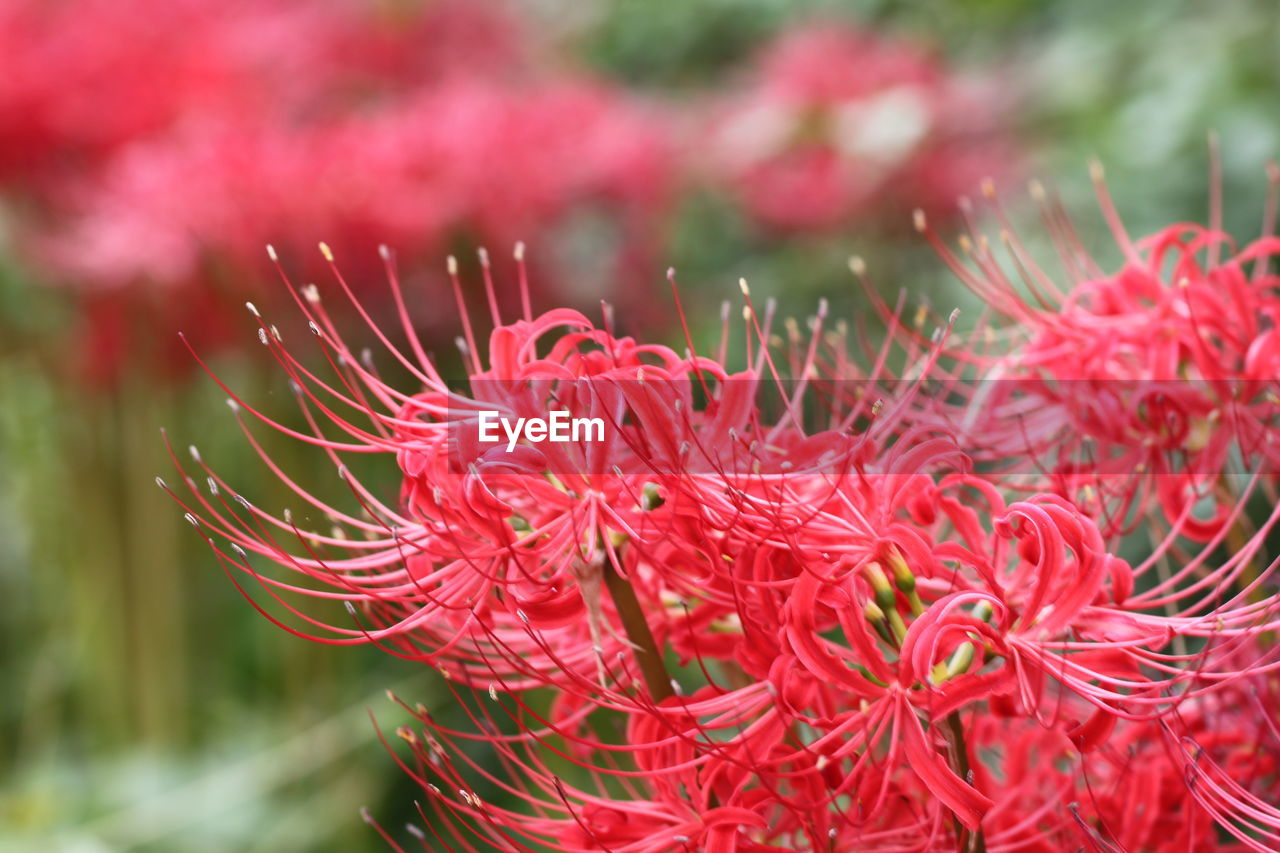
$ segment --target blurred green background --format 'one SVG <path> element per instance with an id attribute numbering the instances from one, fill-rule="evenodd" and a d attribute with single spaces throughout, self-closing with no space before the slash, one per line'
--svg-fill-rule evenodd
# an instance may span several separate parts
<path id="1" fill-rule="evenodd" d="M 183 452 L 189 442 L 258 503 L 283 506 L 289 497 L 253 457 L 214 383 L 193 369 L 157 379 L 151 342 L 175 336 L 165 317 L 130 306 L 130 347 L 114 382 L 86 383 L 66 361 L 83 336 L 83 293 L 22 249 L 23 223 L 43 189 L 0 190 L 0 682 L 0 851 L 356 851 L 385 849 L 357 812 L 364 805 L 393 829 L 412 817 L 413 788 L 376 743 L 367 708 L 389 729 L 403 721 L 382 693 L 389 687 L 413 701 L 445 705 L 431 673 L 371 649 L 313 645 L 276 629 L 249 607 L 152 478 L 172 475 L 159 430 L 166 429 Z M 1011 0 L 819 3 L 802 0 L 624 0 L 596 5 L 540 0 L 508 7 L 551 59 L 667 106 L 670 113 L 740 83 L 753 55 L 779 33 L 819 13 L 841 17 L 868 31 L 924 42 L 956 73 L 985 75 L 1005 100 L 1002 122 L 1021 159 L 1000 188 L 1029 242 L 1040 243 L 1024 189 L 1026 176 L 1036 174 L 1061 191 L 1087 242 L 1104 261 L 1115 261 L 1093 201 L 1085 163 L 1100 157 L 1122 213 L 1135 234 L 1176 220 L 1205 220 L 1209 180 L 1206 135 L 1214 130 L 1221 140 L 1226 227 L 1243 240 L 1255 235 L 1263 214 L 1266 164 L 1280 152 L 1280 18 L 1271 2 L 1138 4 L 1088 0 L 1052 3 Z M 825 296 L 839 318 L 865 310 L 845 268 L 850 253 L 865 254 L 889 292 L 902 288 L 945 308 L 964 300 L 928 250 L 902 232 L 912 202 L 833 230 L 778 234 L 756 227 L 724 193 L 678 182 L 656 252 L 640 277 L 665 306 L 664 268 L 677 266 L 687 306 L 706 334 L 740 275 L 799 315 Z M 212 354 L 216 370 L 243 396 L 284 417 L 289 393 L 244 316 L 233 344 Z M 603 249 L 587 208 L 566 238 L 583 280 L 560 283 L 581 302 L 601 289 L 589 261 Z M 288 468 L 320 494 L 341 494 L 336 478 L 316 471 L 313 454 L 283 441 L 267 440 Z M 373 486 L 394 495 L 395 470 L 373 473 Z M 274 288 L 271 271 L 263 264 L 252 287 Z M 650 334 L 670 338 L 674 330 L 650 327 Z"/>

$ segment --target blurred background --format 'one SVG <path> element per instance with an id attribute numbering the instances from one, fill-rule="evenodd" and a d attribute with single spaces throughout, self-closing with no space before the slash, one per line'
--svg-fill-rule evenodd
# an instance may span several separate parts
<path id="1" fill-rule="evenodd" d="M 281 632 L 252 610 L 153 478 L 172 475 L 161 428 L 184 454 L 189 443 L 255 502 L 282 506 L 288 496 L 256 460 L 214 384 L 178 340 L 180 330 L 229 386 L 288 423 L 289 395 L 242 304 L 252 298 L 287 337 L 297 329 L 263 245 L 273 243 L 294 281 L 328 280 L 315 243 L 325 240 L 375 316 L 386 316 L 386 288 L 375 246 L 395 247 L 420 333 L 447 353 L 457 329 L 443 258 L 457 253 L 479 308 L 477 247 L 488 246 L 510 302 L 515 241 L 526 241 L 536 307 L 617 305 L 623 330 L 675 341 L 666 267 L 674 266 L 698 335 L 710 335 L 740 276 L 802 318 L 822 296 L 851 321 L 866 310 L 846 269 L 850 254 L 864 255 L 880 283 L 946 310 L 967 300 L 911 228 L 911 209 L 922 207 L 944 233 L 960 213 L 956 199 L 991 177 L 1028 242 L 1040 242 L 1025 186 L 1033 175 L 1058 190 L 1104 264 L 1115 260 L 1094 206 L 1085 164 L 1098 156 L 1131 231 L 1207 216 L 1209 131 L 1220 137 L 1227 228 L 1244 240 L 1258 232 L 1266 190 L 1265 167 L 1280 151 L 1280 20 L 1269 0 L 1236 3 L 1001 0 L 830 3 L 810 0 L 621 0 L 611 3 L 390 0 L 8 0 L 0 5 L 0 691 L 0 851 L 357 851 L 386 849 L 357 814 L 364 805 L 392 828 L 412 817 L 413 788 L 377 742 L 368 710 L 388 729 L 402 722 L 384 690 L 448 711 L 431 674 L 373 650 L 314 645 Z M 264 434 L 264 444 L 321 496 L 342 491 L 306 450 Z M 382 469 L 367 480 L 393 496 L 397 471 Z M 357 345 L 373 336 L 351 325 Z"/>

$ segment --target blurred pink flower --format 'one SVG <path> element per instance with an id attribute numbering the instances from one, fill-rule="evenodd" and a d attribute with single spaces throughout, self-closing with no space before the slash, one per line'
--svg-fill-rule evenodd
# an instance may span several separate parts
<path id="1" fill-rule="evenodd" d="M 88 364 L 109 377 L 125 351 L 94 345 L 103 341 L 98 326 L 113 301 L 147 311 L 148 323 L 182 328 L 204 347 L 221 342 L 224 324 L 211 315 L 193 324 L 181 307 L 195 299 L 211 309 L 235 310 L 262 276 L 262 244 L 271 242 L 284 252 L 313 259 L 316 240 L 324 236 L 346 260 L 354 282 L 379 273 L 376 248 L 382 241 L 417 259 L 460 241 L 506 247 L 529 237 L 547 245 L 583 209 L 617 228 L 617 252 L 593 284 L 592 298 L 610 295 L 629 306 L 635 291 L 626 287 L 653 262 L 654 236 L 667 196 L 668 146 L 645 110 L 604 87 L 579 80 L 549 81 L 522 86 L 455 80 L 407 94 L 378 110 L 315 126 L 287 127 L 261 117 L 216 117 L 124 148 L 94 179 L 67 186 L 59 225 L 28 230 L 25 243 L 96 308 L 83 335 Z M 555 289 L 566 302 L 574 299 L 562 282 L 572 276 L 552 257 L 538 257 L 531 280 L 536 290 Z M 438 288 L 444 281 L 429 278 L 416 283 Z"/>
<path id="2" fill-rule="evenodd" d="M 941 214 L 955 210 L 957 197 L 972 190 L 981 178 L 1009 171 L 1011 144 L 1001 124 L 1003 93 L 992 80 L 968 81 L 916 46 L 836 22 L 822 21 L 786 32 L 759 57 L 755 83 L 722 105 L 706 134 L 705 171 L 712 181 L 726 183 L 752 217 L 765 227 L 789 231 L 829 230 L 856 220 L 885 220 L 888 211 L 904 212 L 915 205 Z"/>
<path id="3" fill-rule="evenodd" d="M 70 215 L 59 232 L 33 235 L 54 268 L 89 285 L 108 288 L 147 280 L 162 288 L 203 275 L 206 261 L 238 267 L 257 262 L 267 241 L 284 251 L 305 248 L 307 257 L 322 236 L 348 259 L 375 258 L 376 245 L 385 241 L 411 256 L 432 252 L 459 238 L 508 247 L 523 238 L 543 235 L 573 206 L 594 202 L 617 208 L 624 223 L 659 211 L 665 196 L 666 148 L 644 113 L 606 88 L 579 81 L 552 81 L 520 87 L 463 81 L 429 87 L 401 98 L 384 109 L 315 126 L 287 127 L 265 117 L 218 117 L 126 148 L 95 181 L 69 186 L 63 198 Z"/>

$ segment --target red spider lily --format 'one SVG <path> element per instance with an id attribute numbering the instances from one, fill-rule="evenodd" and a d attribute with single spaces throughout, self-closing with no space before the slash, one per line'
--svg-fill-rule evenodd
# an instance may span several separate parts
<path id="1" fill-rule="evenodd" d="M 1232 509 L 1254 485 L 1250 473 L 1262 473 L 1260 487 L 1270 492 L 1280 455 L 1275 443 L 1277 400 L 1276 378 L 1280 280 L 1270 267 L 1280 241 L 1270 234 L 1274 221 L 1276 170 L 1262 237 L 1240 250 L 1218 225 L 1175 224 L 1139 241 L 1131 240 L 1107 194 L 1099 167 L 1094 173 L 1103 210 L 1125 262 L 1120 271 L 1105 274 L 1081 246 L 1061 208 L 1037 184 L 1033 188 L 1070 281 L 1064 286 L 1055 282 L 1014 235 L 1002 210 L 995 206 L 1008 256 L 1002 259 L 978 230 L 960 240 L 964 257 L 956 256 L 918 217 L 918 223 L 957 275 L 1012 324 L 997 331 L 987 327 L 953 351 L 955 375 L 981 376 L 977 381 L 953 383 L 975 404 L 946 417 L 977 458 L 998 459 L 1029 488 L 1051 489 L 1090 509 L 1111 532 L 1123 533 L 1150 521 L 1196 541 L 1207 541 L 1240 515 Z M 1006 466 L 1019 459 L 1035 461 L 1035 468 Z M 1133 509 L 1160 509 L 1158 515 Z M 994 203 L 993 186 L 984 189 Z"/>
<path id="2" fill-rule="evenodd" d="M 1000 489 L 1000 478 L 976 471 L 956 436 L 934 419 L 928 384 L 949 347 L 950 323 L 927 342 L 893 333 L 865 371 L 849 360 L 847 330 L 824 333 L 825 307 L 813 320 L 810 340 L 791 330 L 781 349 L 772 343 L 773 307 L 757 313 L 744 284 L 747 367 L 731 371 L 724 357 L 641 344 L 567 309 L 535 316 L 522 288 L 522 319 L 504 322 L 486 254 L 481 256 L 491 329 L 486 345 L 462 307 L 464 381 L 450 383 L 414 334 L 390 252 L 383 252 L 408 349 L 395 348 L 334 269 L 334 279 L 410 381 L 402 387 L 345 345 L 316 287 L 290 288 L 331 368 L 318 374 L 260 317 L 259 335 L 291 380 L 308 430 L 297 430 L 234 398 L 234 408 L 315 447 L 332 461 L 360 507 L 346 513 L 305 492 L 245 429 L 265 463 L 306 503 L 339 525 L 325 534 L 251 504 L 193 454 L 206 489 L 182 467 L 187 513 L 232 574 L 253 578 L 267 597 L 255 606 L 293 632 L 332 644 L 371 642 L 445 672 L 473 729 L 449 728 L 419 710 L 420 731 L 402 731 L 414 758 L 405 765 L 427 792 L 426 826 L 453 850 L 1036 850 L 1201 844 L 1225 832 L 1222 849 L 1264 849 L 1280 823 L 1266 799 L 1275 784 L 1271 757 L 1246 774 L 1249 743 L 1218 735 L 1234 696 L 1252 696 L 1264 710 L 1274 704 L 1277 650 L 1259 642 L 1280 626 L 1274 564 L 1256 567 L 1279 509 L 1223 559 L 1217 550 L 1244 512 L 1239 504 L 1195 554 L 1181 548 L 1183 517 L 1138 565 L 1120 559 L 1095 518 L 1060 494 Z M 524 419 L 554 410 L 602 420 L 600 439 L 485 441 L 484 413 Z M 347 455 L 392 455 L 402 482 L 398 500 L 387 501 L 349 472 Z M 346 601 L 350 619 L 331 625 L 297 606 L 299 595 Z M 886 365 L 900 343 L 909 380 L 894 380 Z M 1028 773 L 1033 755 L 1051 766 Z M 1192 817 L 1166 838 L 1178 815 Z"/>
<path id="3" fill-rule="evenodd" d="M 955 211 L 954 199 L 984 177 L 1007 172 L 1008 154 L 992 87 L 965 82 L 916 46 L 825 20 L 785 32 L 761 57 L 756 85 L 721 110 L 713 126 L 710 170 L 714 178 L 729 183 L 751 216 L 767 227 L 788 230 L 826 230 L 883 210 L 902 198 L 913 198 L 938 214 Z"/>

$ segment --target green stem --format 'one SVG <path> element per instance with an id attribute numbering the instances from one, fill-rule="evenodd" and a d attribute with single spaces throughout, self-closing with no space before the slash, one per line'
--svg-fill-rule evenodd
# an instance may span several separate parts
<path id="1" fill-rule="evenodd" d="M 966 784 L 971 784 L 971 767 L 964 735 L 963 725 L 958 710 L 948 715 L 945 720 L 944 733 L 949 745 L 952 768 Z M 973 832 L 965 829 L 957 817 L 954 822 L 958 842 L 957 853 L 986 853 L 985 837 L 981 828 Z"/>
<path id="2" fill-rule="evenodd" d="M 676 695 L 673 681 L 665 666 L 662 654 L 644 616 L 643 610 L 629 581 L 618 574 L 609 560 L 604 560 L 602 569 L 606 586 L 617 610 L 627 637 L 633 648 L 633 654 L 651 698 L 656 704 Z M 714 791 L 708 791 L 705 806 L 709 809 L 717 808 L 721 802 Z"/>
<path id="3" fill-rule="evenodd" d="M 656 704 L 676 695 L 670 675 L 666 670 L 662 654 L 648 625 L 643 610 L 629 581 L 617 573 L 610 561 L 606 560 L 602 562 L 605 583 L 622 623 L 626 636 L 632 645 L 634 658 L 650 695 Z"/>

